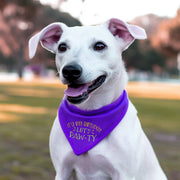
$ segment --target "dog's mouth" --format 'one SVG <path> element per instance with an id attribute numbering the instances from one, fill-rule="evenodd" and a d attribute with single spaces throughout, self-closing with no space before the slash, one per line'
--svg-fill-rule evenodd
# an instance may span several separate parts
<path id="1" fill-rule="evenodd" d="M 98 88 L 105 82 L 106 76 L 107 75 L 102 75 L 98 77 L 98 78 L 91 82 L 84 84 L 72 84 L 68 85 L 68 88 L 64 91 L 66 92 L 64 92 L 66 96 L 68 101 L 73 104 L 79 104 L 86 100 L 89 96 L 89 94 L 96 90 Z"/>

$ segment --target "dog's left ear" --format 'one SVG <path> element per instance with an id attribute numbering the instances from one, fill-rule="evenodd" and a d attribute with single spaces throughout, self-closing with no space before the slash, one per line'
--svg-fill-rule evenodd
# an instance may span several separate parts
<path id="1" fill-rule="evenodd" d="M 123 39 L 122 50 L 126 50 L 132 43 L 135 39 L 146 39 L 147 37 L 146 33 L 144 29 L 135 25 L 131 25 L 124 22 L 118 19 L 109 19 L 111 20 L 107 21 L 108 28 L 112 34 L 116 37 Z"/>

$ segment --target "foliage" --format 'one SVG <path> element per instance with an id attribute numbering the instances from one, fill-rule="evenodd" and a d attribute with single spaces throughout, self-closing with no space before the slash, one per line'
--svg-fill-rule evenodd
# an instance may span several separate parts
<path id="1" fill-rule="evenodd" d="M 129 47 L 129 49 L 123 53 L 123 58 L 128 69 L 129 68 L 135 68 L 139 70 L 146 71 L 153 71 L 153 69 L 155 65 L 160 67 L 163 68 L 164 68 L 165 62 L 164 57 L 157 51 L 152 47 L 151 46 L 149 41 L 147 40 L 142 42 L 137 40 Z"/>
<path id="2" fill-rule="evenodd" d="M 6 65 L 10 71 L 10 69 L 17 69 L 21 78 L 23 71 L 23 66 L 27 63 L 26 59 L 28 59 L 28 51 L 27 47 L 28 43 L 28 39 L 32 36 L 32 34 L 40 30 L 47 25 L 51 23 L 56 21 L 60 21 L 65 23 L 69 26 L 81 25 L 81 23 L 76 19 L 72 17 L 67 13 L 63 13 L 56 9 L 53 9 L 49 6 L 44 6 L 40 4 L 38 0 L 1 0 L 0 5 L 0 63 Z M 169 19 L 163 18 L 159 18 L 156 16 L 151 14 L 151 15 L 140 18 L 139 25 L 143 27 L 143 23 L 145 18 L 149 17 L 148 21 L 150 22 L 148 25 L 146 20 L 146 30 L 149 37 L 149 41 L 135 41 L 127 51 L 123 53 L 126 64 L 128 68 L 134 68 L 145 71 L 155 71 L 157 66 L 161 71 L 169 69 L 173 69 L 173 72 L 177 72 L 176 65 L 176 58 L 179 51 L 180 53 L 180 8 L 177 12 L 176 17 Z M 54 55 L 46 51 L 39 47 L 36 56 L 32 62 L 34 64 L 41 63 L 45 64 L 49 67 L 54 67 Z M 171 68 L 170 66 L 170 60 L 172 63 L 172 59 L 175 59 L 174 64 Z M 66 0 L 59 0 L 60 3 Z"/>
<path id="3" fill-rule="evenodd" d="M 177 12 L 176 18 L 175 16 L 174 18 L 164 21 L 160 24 L 157 32 L 152 39 L 152 43 L 155 48 L 156 48 L 161 52 L 166 55 L 170 57 L 177 56 L 177 55 L 180 51 L 180 8 Z"/>
<path id="4" fill-rule="evenodd" d="M 7 66 L 7 70 L 9 71 L 13 71 L 15 64 L 16 63 L 13 57 L 9 56 L 10 57 L 7 57 L 2 54 L 1 53 L 0 51 L 0 65 L 3 64 Z M 0 69 L 1 71 L 1 67 Z"/>
<path id="5" fill-rule="evenodd" d="M 33 33 L 41 29 L 48 24 L 56 21 L 60 21 L 65 23 L 70 26 L 81 25 L 79 21 L 74 18 L 72 18 L 69 14 L 60 12 L 57 10 L 53 9 L 49 6 L 44 6 L 37 2 L 39 1 L 28 0 L 24 1 L 25 0 L 2 0 L 0 3 L 0 23 L 1 27 L 0 36 L 0 50 L 2 54 L 6 57 L 12 57 L 16 62 L 16 69 L 18 69 L 19 75 L 22 78 L 22 72 L 27 55 L 28 49 L 27 51 L 28 40 Z M 49 60 L 52 56 L 43 53 L 39 53 L 38 59 L 45 59 Z M 47 59 L 43 56 L 48 57 Z"/>
<path id="6" fill-rule="evenodd" d="M 172 18 L 161 17 L 151 14 L 135 18 L 131 23 L 136 24 L 145 29 L 147 33 L 148 40 L 142 41 L 136 41 L 124 54 L 124 58 L 127 63 L 127 67 L 134 68 L 147 71 L 152 71 L 159 74 L 159 75 L 163 75 L 163 72 L 167 72 L 170 74 L 177 74 L 177 55 L 180 51 L 180 9 L 177 12 L 176 17 Z"/>

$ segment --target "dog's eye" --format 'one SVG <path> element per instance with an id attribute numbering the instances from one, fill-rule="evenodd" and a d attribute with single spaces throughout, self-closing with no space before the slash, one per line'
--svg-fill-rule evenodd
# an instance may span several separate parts
<path id="1" fill-rule="evenodd" d="M 99 42 L 95 43 L 95 44 L 93 48 L 95 51 L 100 51 L 106 48 L 107 46 L 102 42 Z"/>
<path id="2" fill-rule="evenodd" d="M 61 43 L 58 47 L 58 51 L 61 52 L 65 52 L 67 49 L 67 45 L 65 43 Z"/>

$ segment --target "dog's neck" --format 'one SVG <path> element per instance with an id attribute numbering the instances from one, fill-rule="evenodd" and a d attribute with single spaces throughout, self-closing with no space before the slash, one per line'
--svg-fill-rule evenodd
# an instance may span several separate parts
<path id="1" fill-rule="evenodd" d="M 90 96 L 88 100 L 80 104 L 76 105 L 79 108 L 85 110 L 95 110 L 112 103 L 118 99 L 121 95 L 126 86 L 128 79 L 128 77 L 126 71 L 122 71 L 121 75 L 114 80 L 112 81 L 108 81 L 108 84 L 106 84 L 102 87 L 99 88 L 95 93 Z"/>

